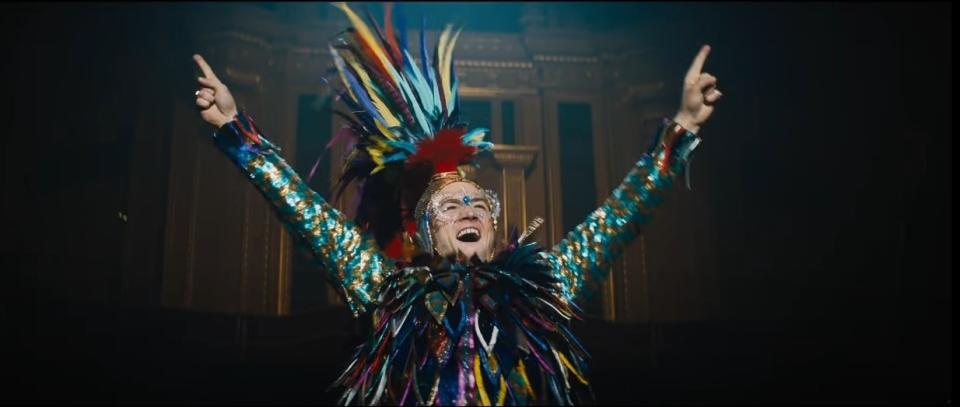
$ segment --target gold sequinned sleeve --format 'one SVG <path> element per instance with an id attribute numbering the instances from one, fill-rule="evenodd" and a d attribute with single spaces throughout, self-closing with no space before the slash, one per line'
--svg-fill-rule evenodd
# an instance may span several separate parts
<path id="1" fill-rule="evenodd" d="M 328 281 L 336 287 L 355 316 L 367 310 L 373 301 L 373 295 L 391 264 L 380 255 L 378 245 L 340 212 L 310 188 L 280 156 L 277 148 L 264 137 L 248 115 L 240 113 L 233 121 L 222 126 L 214 136 L 215 142 L 248 177 L 251 181 L 273 205 L 287 228 L 301 243 L 307 246 L 326 273 Z"/>
<path id="2" fill-rule="evenodd" d="M 560 283 L 562 294 L 571 301 L 584 291 L 595 292 L 607 274 L 611 263 L 638 234 L 640 226 L 650 221 L 652 210 L 661 203 L 663 191 L 670 187 L 675 176 L 682 173 L 689 156 L 700 140 L 696 135 L 669 121 L 665 120 L 650 148 L 627 174 L 623 181 L 602 204 L 545 255 L 545 259 L 551 266 Z"/>

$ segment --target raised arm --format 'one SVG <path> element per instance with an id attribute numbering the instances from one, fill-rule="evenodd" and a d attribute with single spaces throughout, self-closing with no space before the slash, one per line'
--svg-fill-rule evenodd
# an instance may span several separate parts
<path id="1" fill-rule="evenodd" d="M 716 88 L 717 79 L 708 73 L 701 73 L 710 46 L 704 46 L 695 58 L 685 78 L 684 91 L 680 110 L 673 120 L 665 120 L 649 149 L 627 174 L 623 181 L 604 202 L 545 255 L 545 260 L 549 263 L 559 279 L 562 292 L 568 300 L 574 300 L 585 288 L 592 292 L 606 276 L 610 265 L 638 234 L 641 226 L 650 221 L 652 210 L 661 203 L 663 192 L 671 186 L 674 178 L 682 173 L 690 154 L 701 140 L 696 134 L 700 127 L 712 113 L 714 104 L 722 95 Z"/>
<path id="2" fill-rule="evenodd" d="M 372 301 L 372 295 L 391 265 L 381 256 L 375 240 L 364 235 L 360 229 L 309 187 L 279 155 L 279 149 L 266 139 L 246 113 L 237 111 L 234 101 L 227 88 L 216 76 L 201 56 L 195 54 L 194 58 L 205 75 L 197 79 L 202 88 L 197 91 L 197 104 L 204 120 L 218 127 L 214 137 L 215 144 L 230 158 L 273 205 L 289 231 L 312 251 L 316 260 L 326 271 L 328 279 L 341 293 L 355 316 L 366 310 Z"/>

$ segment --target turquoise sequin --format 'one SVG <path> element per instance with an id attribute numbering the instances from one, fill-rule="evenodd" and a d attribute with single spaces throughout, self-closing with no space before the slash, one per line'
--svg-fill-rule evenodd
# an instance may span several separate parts
<path id="1" fill-rule="evenodd" d="M 585 221 L 576 227 L 548 253 L 544 253 L 544 258 L 551 266 L 561 283 L 560 289 L 568 301 L 573 301 L 585 290 L 595 292 L 609 271 L 610 265 L 634 239 L 639 233 L 639 226 L 651 221 L 650 212 L 661 203 L 663 191 L 671 187 L 673 178 L 681 173 L 698 139 L 693 133 L 686 132 L 677 139 L 671 149 L 673 157 L 666 157 L 668 165 L 666 172 L 660 170 L 656 163 L 665 157 L 667 145 L 660 143 L 668 129 L 666 125 L 659 131 L 653 147 L 635 165 L 607 200 L 587 217 Z"/>
<path id="2" fill-rule="evenodd" d="M 381 255 L 375 242 L 363 234 L 357 226 L 308 187 L 279 155 L 275 146 L 261 135 L 262 143 L 256 146 L 242 136 L 236 121 L 224 125 L 214 136 L 217 145 L 250 177 L 252 181 L 275 206 L 289 230 L 310 248 L 321 266 L 326 270 L 329 281 L 341 292 L 355 316 L 373 306 L 373 296 L 386 276 L 394 271 L 393 263 Z M 652 209 L 661 204 L 663 191 L 672 186 L 672 179 L 682 173 L 690 154 L 700 141 L 689 131 L 670 141 L 673 145 L 668 148 L 664 139 L 668 126 L 664 125 L 658 133 L 653 146 L 635 165 L 606 201 L 543 257 L 560 282 L 560 289 L 567 301 L 573 301 L 586 288 L 595 290 L 608 272 L 610 264 L 639 233 L 639 226 L 650 221 Z M 656 164 L 665 161 L 666 165 L 663 170 Z M 463 200 L 469 205 L 468 197 Z"/>

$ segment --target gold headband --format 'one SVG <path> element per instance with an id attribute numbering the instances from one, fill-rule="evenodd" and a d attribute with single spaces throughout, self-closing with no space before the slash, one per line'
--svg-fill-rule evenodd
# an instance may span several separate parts
<path id="1" fill-rule="evenodd" d="M 432 250 L 433 244 L 429 221 L 427 216 L 432 206 L 431 203 L 435 195 L 441 190 L 448 185 L 457 182 L 463 182 L 471 184 L 484 193 L 493 202 L 490 202 L 491 218 L 494 228 L 497 229 L 497 215 L 500 210 L 500 206 L 499 199 L 494 191 L 483 189 L 480 185 L 473 181 L 465 178 L 459 171 L 451 171 L 434 174 L 431 178 L 425 190 L 419 199 L 414 212 L 415 220 L 418 230 L 417 232 L 419 244 L 424 250 Z"/>
<path id="2" fill-rule="evenodd" d="M 432 176 L 425 190 L 419 199 L 415 209 L 414 215 L 417 222 L 425 215 L 429 205 L 431 197 L 440 190 L 451 183 L 458 182 L 465 182 L 470 183 L 482 191 L 480 186 L 474 182 L 465 178 L 459 171 L 450 171 L 437 173 Z"/>

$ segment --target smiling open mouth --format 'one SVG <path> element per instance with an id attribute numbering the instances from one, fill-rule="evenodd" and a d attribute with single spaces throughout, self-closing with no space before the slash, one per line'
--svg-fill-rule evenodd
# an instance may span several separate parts
<path id="1" fill-rule="evenodd" d="M 458 232 L 457 237 L 458 240 L 464 242 L 475 242 L 479 241 L 480 237 L 481 237 L 480 232 L 477 228 L 472 227 L 468 227 Z"/>

